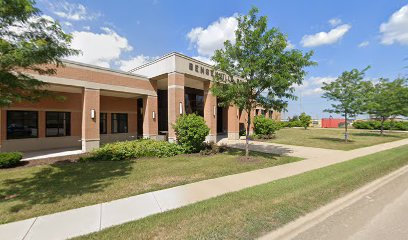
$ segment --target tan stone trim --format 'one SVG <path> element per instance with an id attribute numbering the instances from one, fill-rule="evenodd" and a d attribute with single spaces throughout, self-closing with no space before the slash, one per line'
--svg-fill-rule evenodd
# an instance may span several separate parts
<path id="1" fill-rule="evenodd" d="M 81 113 L 82 111 L 77 109 L 63 108 L 59 109 L 49 108 L 41 108 L 39 109 L 34 107 L 28 108 L 30 107 L 24 108 L 26 107 L 5 107 L 1 109 L 7 111 L 32 111 L 45 112 L 50 111 L 67 112 L 72 112 Z"/>
<path id="2" fill-rule="evenodd" d="M 170 89 L 174 89 L 172 88 L 177 89 L 184 89 L 184 86 L 180 85 L 171 85 L 167 87 Z"/>
<path id="3" fill-rule="evenodd" d="M 134 93 L 134 94 L 145 95 L 157 96 L 157 93 L 154 91 L 147 90 L 121 86 L 116 85 L 112 85 L 99 83 L 91 82 L 80 80 L 64 78 L 52 76 L 32 74 L 28 74 L 35 78 L 39 80 L 43 81 L 47 83 L 51 83 L 61 85 L 81 87 L 91 89 L 97 90 L 99 89 L 119 92 Z"/>

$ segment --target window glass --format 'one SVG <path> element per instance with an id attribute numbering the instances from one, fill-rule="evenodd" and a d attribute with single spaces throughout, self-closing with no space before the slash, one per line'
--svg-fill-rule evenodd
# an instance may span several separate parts
<path id="1" fill-rule="evenodd" d="M 107 113 L 100 113 L 100 134 L 106 134 L 107 132 Z"/>
<path id="2" fill-rule="evenodd" d="M 126 113 L 112 113 L 111 117 L 112 121 L 112 128 L 111 126 L 112 133 L 127 133 L 128 131 L 128 114 Z"/>
<path id="3" fill-rule="evenodd" d="M 48 137 L 69 136 L 70 136 L 71 132 L 70 113 L 68 112 L 46 112 L 46 136 Z"/>
<path id="4" fill-rule="evenodd" d="M 30 138 L 34 138 L 38 137 L 38 111 L 7 111 L 7 139 L 15 139 Z"/>

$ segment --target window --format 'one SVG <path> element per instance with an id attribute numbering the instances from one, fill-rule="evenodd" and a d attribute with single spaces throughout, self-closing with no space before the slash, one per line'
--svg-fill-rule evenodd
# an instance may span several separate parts
<path id="1" fill-rule="evenodd" d="M 128 114 L 124 113 L 113 113 L 111 114 L 112 124 L 112 129 L 111 127 L 112 133 L 127 133 L 128 131 Z"/>
<path id="2" fill-rule="evenodd" d="M 269 110 L 269 118 L 271 118 L 272 120 L 273 116 L 273 110 Z"/>
<path id="3" fill-rule="evenodd" d="M 200 116 L 204 116 L 204 91 L 202 90 L 191 88 L 185 87 L 185 110 L 186 114 L 189 114 L 194 113 Z"/>
<path id="4" fill-rule="evenodd" d="M 266 116 L 266 111 L 265 110 L 261 110 L 261 114 L 262 116 Z"/>
<path id="5" fill-rule="evenodd" d="M 34 138 L 38 138 L 38 111 L 7 111 L 7 139 L 11 139 Z"/>
<path id="6" fill-rule="evenodd" d="M 46 136 L 49 137 L 70 136 L 71 132 L 70 113 L 68 112 L 46 112 Z"/>
<path id="7" fill-rule="evenodd" d="M 256 109 L 255 112 L 255 116 L 258 116 L 259 114 L 259 109 Z"/>
<path id="8" fill-rule="evenodd" d="M 107 113 L 100 113 L 100 134 L 106 134 L 107 132 Z"/>

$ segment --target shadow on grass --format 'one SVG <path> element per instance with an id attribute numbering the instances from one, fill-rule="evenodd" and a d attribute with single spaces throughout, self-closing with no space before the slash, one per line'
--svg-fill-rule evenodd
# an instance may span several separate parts
<path id="1" fill-rule="evenodd" d="M 250 157 L 260 157 L 272 160 L 276 160 L 279 155 L 270 153 L 266 153 L 257 151 L 250 151 Z M 232 155 L 235 156 L 245 156 L 245 151 L 240 149 L 232 148 L 228 148 L 226 152 L 226 154 Z"/>
<path id="2" fill-rule="evenodd" d="M 356 136 L 373 137 L 380 137 L 397 138 L 402 138 L 400 139 L 404 138 L 404 137 L 396 135 L 392 135 L 385 133 L 382 135 L 378 132 L 379 133 L 371 132 L 368 132 L 364 133 L 353 133 L 352 135 Z"/>
<path id="3" fill-rule="evenodd" d="M 78 196 L 83 194 L 100 192 L 107 186 L 111 184 L 113 179 L 129 174 L 132 168 L 131 161 L 120 161 L 116 162 L 89 162 L 67 163 L 55 163 L 41 169 L 29 177 L 19 178 L 5 180 L 0 186 L 0 202 L 13 201 L 17 200 L 22 202 L 10 208 L 9 212 L 17 212 L 24 209 L 28 209 L 33 205 L 55 203 L 67 198 Z"/>
<path id="4" fill-rule="evenodd" d="M 349 141 L 345 142 L 344 138 L 340 138 L 324 137 L 315 137 L 310 139 L 313 139 L 325 141 L 328 141 L 340 143 L 352 143 L 356 141 L 353 140 L 348 139 L 348 140 Z"/>

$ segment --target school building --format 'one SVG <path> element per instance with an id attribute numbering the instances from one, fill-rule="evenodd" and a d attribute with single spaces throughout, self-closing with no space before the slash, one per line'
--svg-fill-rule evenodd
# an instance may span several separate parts
<path id="1" fill-rule="evenodd" d="M 37 103 L 23 102 L 1 108 L 0 115 L 0 151 L 32 151 L 53 149 L 76 148 L 89 151 L 103 144 L 116 141 L 133 140 L 139 138 L 167 139 L 173 142 L 176 138 L 172 125 L 180 114 L 196 113 L 203 116 L 210 129 L 207 141 L 215 141 L 218 136 L 225 136 L 231 139 L 239 139 L 239 130 L 245 128 L 247 114 L 233 106 L 222 108 L 217 105 L 217 99 L 209 91 L 214 73 L 210 65 L 178 53 L 170 53 L 156 60 L 136 68 L 128 72 L 119 71 L 70 61 L 64 61 L 64 67 L 58 67 L 56 75 L 32 75 L 48 84 L 47 88 L 59 96 L 63 96 L 64 100 L 49 98 L 44 99 Z M 251 116 L 262 114 L 276 120 L 280 120 L 280 113 L 261 109 L 255 109 Z"/>

